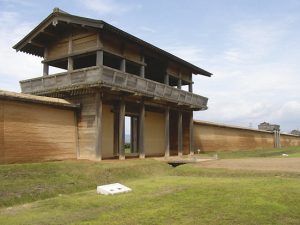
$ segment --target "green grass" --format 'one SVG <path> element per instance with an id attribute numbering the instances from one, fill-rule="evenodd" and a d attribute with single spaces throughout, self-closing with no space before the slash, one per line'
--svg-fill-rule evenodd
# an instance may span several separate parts
<path id="1" fill-rule="evenodd" d="M 134 160 L 96 163 L 84 161 L 73 161 L 10 165 L 0 165 L 0 177 L 1 181 L 0 190 L 0 224 L 98 224 L 182 224 L 229 224 L 300 224 L 300 173 L 241 171 L 235 171 L 223 169 L 205 169 L 189 165 L 180 166 L 175 169 L 164 163 L 149 159 L 145 160 Z M 97 184 L 111 183 L 112 182 L 120 182 L 132 188 L 133 192 L 112 196 L 102 196 L 95 193 Z"/>
<path id="2" fill-rule="evenodd" d="M 228 151 L 210 152 L 200 153 L 201 158 L 202 157 L 213 157 L 216 153 L 218 154 L 218 158 L 223 159 L 245 158 L 256 157 L 283 157 L 282 154 L 288 154 L 287 158 L 288 156 L 289 158 L 294 157 L 300 157 L 300 148 L 299 146 L 297 147 L 290 147 L 278 149 L 263 149 L 253 150 L 233 151 Z"/>

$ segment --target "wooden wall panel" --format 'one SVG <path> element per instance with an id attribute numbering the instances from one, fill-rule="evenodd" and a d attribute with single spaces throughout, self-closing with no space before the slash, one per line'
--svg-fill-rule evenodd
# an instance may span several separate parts
<path id="1" fill-rule="evenodd" d="M 111 112 L 111 106 L 107 105 L 103 105 L 102 120 L 102 157 L 105 158 L 109 158 L 114 156 L 114 150 L 113 152 L 114 142 L 114 114 L 115 113 Z"/>
<path id="2" fill-rule="evenodd" d="M 133 61 L 137 62 L 141 62 L 141 56 L 139 48 L 133 45 L 127 44 L 126 45 L 124 53 L 125 58 L 130 60 Z"/>
<path id="3" fill-rule="evenodd" d="M 103 44 L 104 50 L 110 52 L 114 53 L 118 55 L 122 55 L 123 53 L 123 47 L 121 42 L 120 41 L 120 40 L 113 36 L 108 34 L 104 34 L 102 37 Z"/>
<path id="4" fill-rule="evenodd" d="M 5 120 L 4 129 L 5 137 L 4 142 L 6 163 L 54 160 L 63 159 L 76 158 L 75 132 L 74 121 L 74 114 L 72 110 L 55 108 L 44 105 L 29 103 L 25 103 L 10 101 L 5 101 L 4 116 Z"/>
<path id="5" fill-rule="evenodd" d="M 256 149 L 273 148 L 274 144 L 273 133 L 270 133 L 252 130 L 243 129 L 228 127 L 220 127 L 220 126 L 202 123 L 194 123 L 194 136 L 195 150 L 199 149 L 202 151 L 232 151 L 239 150 Z"/>
<path id="6" fill-rule="evenodd" d="M 68 37 L 65 37 L 61 39 L 48 48 L 48 54 L 47 59 L 58 58 L 56 57 L 66 56 L 68 53 Z"/>
<path id="7" fill-rule="evenodd" d="M 282 147 L 298 146 L 300 146 L 300 135 L 299 137 L 292 135 L 281 134 L 280 136 L 281 146 Z"/>
<path id="8" fill-rule="evenodd" d="M 148 156 L 160 155 L 164 155 L 164 115 L 163 113 L 159 113 L 146 111 L 145 117 L 144 132 L 144 137 L 145 155 Z"/>
<path id="9" fill-rule="evenodd" d="M 0 100 L 0 163 L 4 163 L 5 161 L 5 157 L 4 159 L 5 155 L 4 142 L 4 102 Z"/>
<path id="10" fill-rule="evenodd" d="M 86 33 L 77 34 L 72 37 L 73 43 L 73 48 L 72 46 L 73 53 L 87 51 L 93 49 L 95 49 L 97 46 L 97 33 L 95 32 L 84 32 Z"/>

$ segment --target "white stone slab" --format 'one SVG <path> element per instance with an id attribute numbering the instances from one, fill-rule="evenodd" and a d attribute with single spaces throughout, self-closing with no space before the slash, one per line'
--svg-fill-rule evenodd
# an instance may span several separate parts
<path id="1" fill-rule="evenodd" d="M 112 184 L 97 186 L 97 192 L 98 194 L 109 195 L 113 195 L 115 194 L 129 192 L 133 190 L 119 183 L 114 183 Z"/>

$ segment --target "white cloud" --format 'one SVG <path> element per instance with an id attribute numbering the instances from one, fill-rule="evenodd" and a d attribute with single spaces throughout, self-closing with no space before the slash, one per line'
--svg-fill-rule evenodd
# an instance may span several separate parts
<path id="1" fill-rule="evenodd" d="M 37 76 L 41 74 L 42 69 L 40 61 L 42 59 L 37 57 L 20 53 L 16 53 L 11 47 L 18 42 L 22 38 L 32 29 L 33 25 L 29 23 L 23 22 L 19 14 L 15 12 L 5 12 L 0 12 L 0 31 L 1 35 L 0 44 L 0 89 L 3 89 L 15 91 L 19 91 L 18 82 L 19 80 Z"/>
<path id="2" fill-rule="evenodd" d="M 135 9 L 139 9 L 143 7 L 142 6 L 141 4 L 136 4 L 124 3 L 120 1 L 112 0 L 86 0 L 82 1 L 79 1 L 88 9 L 94 11 L 101 14 L 117 14 L 127 12 Z"/>

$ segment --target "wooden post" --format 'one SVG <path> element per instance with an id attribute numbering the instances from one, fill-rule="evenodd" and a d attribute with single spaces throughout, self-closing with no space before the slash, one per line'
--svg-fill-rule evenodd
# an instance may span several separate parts
<path id="1" fill-rule="evenodd" d="M 73 62 L 73 58 L 72 57 L 68 57 L 68 71 L 72 71 L 74 67 Z"/>
<path id="2" fill-rule="evenodd" d="M 74 119 L 75 135 L 75 139 L 76 151 L 77 159 L 81 158 L 80 157 L 79 141 L 78 127 L 77 110 L 75 110 L 74 113 Z"/>
<path id="3" fill-rule="evenodd" d="M 131 117 L 131 149 L 133 153 L 137 153 L 138 147 L 137 145 L 138 141 L 138 125 L 137 118 L 135 117 Z"/>
<path id="4" fill-rule="evenodd" d="M 102 159 L 102 99 L 100 91 L 97 91 L 96 94 L 96 118 L 96 138 L 95 153 L 97 161 Z"/>
<path id="5" fill-rule="evenodd" d="M 170 155 L 170 140 L 169 133 L 170 135 L 169 128 L 169 118 L 170 110 L 168 106 L 165 110 L 165 157 L 169 157 Z"/>
<path id="6" fill-rule="evenodd" d="M 178 156 L 182 156 L 183 155 L 182 148 L 183 147 L 182 144 L 182 135 L 183 131 L 182 126 L 182 112 L 179 111 L 178 114 Z"/>
<path id="7" fill-rule="evenodd" d="M 278 132 L 278 148 L 281 148 L 281 144 L 280 135 L 280 129 Z"/>
<path id="8" fill-rule="evenodd" d="M 180 89 L 182 88 L 182 82 L 181 78 L 178 79 L 177 88 Z"/>
<path id="9" fill-rule="evenodd" d="M 118 155 L 119 153 L 119 112 L 118 114 L 119 109 L 117 108 L 115 108 L 114 115 L 114 155 Z"/>
<path id="10" fill-rule="evenodd" d="M 139 157 L 141 158 L 145 158 L 144 145 L 144 126 L 145 110 L 145 106 L 143 101 L 142 101 L 140 106 L 139 121 L 139 137 L 138 141 L 139 145 Z"/>
<path id="11" fill-rule="evenodd" d="M 96 66 L 102 66 L 103 64 L 103 51 L 102 50 L 98 50 L 96 53 Z"/>
<path id="12" fill-rule="evenodd" d="M 126 61 L 127 60 L 123 59 L 121 61 L 120 69 L 122 72 L 126 72 Z"/>
<path id="13" fill-rule="evenodd" d="M 72 35 L 72 34 L 69 35 L 68 46 L 68 54 L 72 54 L 73 50 Z M 72 71 L 74 67 L 74 62 L 72 57 L 70 55 L 68 58 L 68 71 Z"/>
<path id="14" fill-rule="evenodd" d="M 189 90 L 188 88 L 189 92 L 191 92 L 192 94 L 193 90 L 193 83 L 191 83 L 193 82 L 189 83 Z"/>
<path id="15" fill-rule="evenodd" d="M 49 74 L 49 65 L 47 63 L 43 63 L 43 76 L 48 76 Z"/>
<path id="16" fill-rule="evenodd" d="M 189 149 L 190 155 L 194 155 L 194 141 L 193 134 L 194 136 L 193 129 L 193 110 L 190 114 L 189 123 Z"/>
<path id="17" fill-rule="evenodd" d="M 124 98 L 122 98 L 120 103 L 119 114 L 119 136 L 118 134 L 119 142 L 118 146 L 119 148 L 119 158 L 120 160 L 124 160 L 125 158 L 124 139 L 125 141 L 125 103 Z"/>
<path id="18" fill-rule="evenodd" d="M 141 59 L 141 60 L 143 64 L 142 66 L 141 64 L 140 71 L 140 77 L 144 78 L 145 76 L 145 65 L 144 64 L 145 60 L 143 55 Z"/>
<path id="19" fill-rule="evenodd" d="M 169 74 L 168 76 L 167 71 L 164 75 L 164 84 L 169 85 Z"/>

